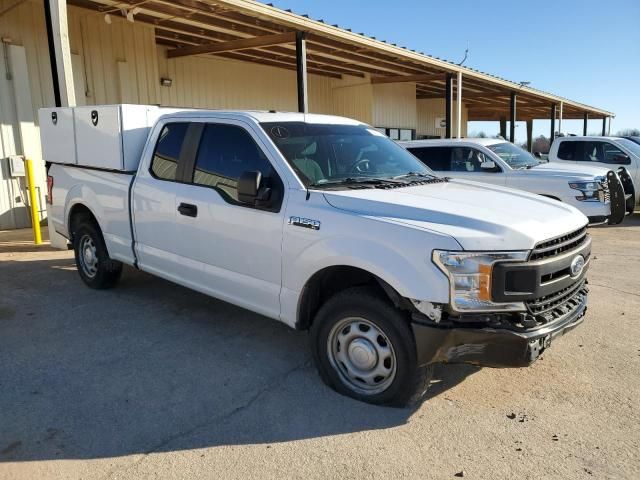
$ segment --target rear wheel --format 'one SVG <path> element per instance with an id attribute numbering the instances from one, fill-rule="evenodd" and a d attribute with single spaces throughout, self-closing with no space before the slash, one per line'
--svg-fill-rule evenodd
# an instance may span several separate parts
<path id="1" fill-rule="evenodd" d="M 73 240 L 74 250 L 77 269 L 81 278 L 89 287 L 99 289 L 104 289 L 113 287 L 120 278 L 122 271 L 122 263 L 111 259 L 108 254 L 104 240 L 99 228 L 92 220 L 83 220 L 75 229 Z"/>
<path id="2" fill-rule="evenodd" d="M 370 288 L 357 287 L 337 294 L 323 305 L 315 318 L 311 331 L 312 347 L 315 361 L 321 376 L 328 385 L 340 393 L 369 403 L 402 406 L 417 402 L 426 391 L 434 368 L 417 366 L 415 341 L 405 316 L 381 297 L 385 294 Z"/>

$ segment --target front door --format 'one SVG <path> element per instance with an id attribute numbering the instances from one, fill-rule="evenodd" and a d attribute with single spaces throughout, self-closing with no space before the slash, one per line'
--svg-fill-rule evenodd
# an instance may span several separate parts
<path id="1" fill-rule="evenodd" d="M 198 290 L 275 318 L 280 315 L 280 303 L 282 242 L 284 210 L 280 203 L 265 210 L 238 201 L 237 183 L 241 173 L 248 171 L 260 171 L 265 184 L 272 187 L 272 193 L 282 199 L 284 190 L 280 177 L 260 145 L 261 141 L 248 125 L 228 120 L 218 123 L 208 123 L 203 126 L 200 142 L 191 165 L 185 172 L 184 183 L 177 185 L 175 203 L 178 236 L 174 251 L 192 277 L 198 279 Z"/>
<path id="2" fill-rule="evenodd" d="M 492 159 L 486 157 L 484 153 L 474 148 L 463 146 L 451 147 L 450 160 L 451 177 L 498 185 L 505 185 L 505 175 L 497 167 L 493 170 L 488 170 L 480 168 L 482 163 Z"/>

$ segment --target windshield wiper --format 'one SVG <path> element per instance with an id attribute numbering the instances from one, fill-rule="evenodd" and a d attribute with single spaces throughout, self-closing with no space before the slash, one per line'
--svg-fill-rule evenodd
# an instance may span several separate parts
<path id="1" fill-rule="evenodd" d="M 418 177 L 422 178 L 427 177 L 433 178 L 437 177 L 435 175 L 421 172 L 407 172 L 407 173 L 400 175 L 392 177 L 392 179 L 397 180 L 410 177 Z"/>
<path id="2" fill-rule="evenodd" d="M 318 182 L 310 184 L 311 187 L 323 187 L 327 186 L 329 187 L 339 185 L 347 185 L 351 184 L 364 185 L 396 184 L 400 182 L 391 179 L 387 179 L 374 177 L 348 177 L 346 178 L 337 180 L 325 181 L 320 183 Z"/>

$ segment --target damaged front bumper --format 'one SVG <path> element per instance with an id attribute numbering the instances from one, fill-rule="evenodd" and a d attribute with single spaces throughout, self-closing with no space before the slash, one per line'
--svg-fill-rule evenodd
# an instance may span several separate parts
<path id="1" fill-rule="evenodd" d="M 531 330 L 516 330 L 488 327 L 480 328 L 437 324 L 420 315 L 414 315 L 412 326 L 416 343 L 419 365 L 438 363 L 465 363 L 490 367 L 520 367 L 527 366 L 534 362 L 551 343 L 553 339 L 562 335 L 582 323 L 587 309 L 587 295 L 584 295 L 576 307 L 565 315 L 550 323 Z"/>

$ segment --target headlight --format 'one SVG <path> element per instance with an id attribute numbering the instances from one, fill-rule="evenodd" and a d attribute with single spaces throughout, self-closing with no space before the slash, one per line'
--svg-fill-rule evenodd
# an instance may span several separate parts
<path id="1" fill-rule="evenodd" d="M 605 177 L 596 177 L 594 181 L 578 182 L 569 182 L 570 188 L 581 191 L 582 195 L 576 196 L 576 199 L 580 201 L 591 201 L 604 202 L 608 199 L 606 193 L 608 190 L 608 186 Z"/>
<path id="2" fill-rule="evenodd" d="M 451 297 L 451 306 L 455 311 L 464 312 L 495 311 L 522 311 L 526 309 L 522 302 L 504 303 L 496 303 L 492 302 L 491 288 L 493 267 L 496 262 L 505 262 L 526 261 L 529 252 L 525 251 L 511 252 L 466 252 L 434 250 L 432 256 L 433 261 L 449 278 Z"/>

